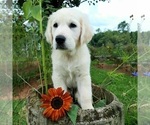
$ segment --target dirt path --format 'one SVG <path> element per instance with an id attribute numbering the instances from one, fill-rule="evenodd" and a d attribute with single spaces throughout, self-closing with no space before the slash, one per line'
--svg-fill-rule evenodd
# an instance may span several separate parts
<path id="1" fill-rule="evenodd" d="M 135 70 L 137 69 L 135 69 L 129 65 L 125 65 L 121 66 L 118 70 L 117 68 L 117 72 L 129 75 L 131 76 L 133 71 Z M 104 70 L 113 71 L 119 66 L 115 64 L 112 64 L 100 63 L 96 66 L 99 68 Z"/>
<path id="2" fill-rule="evenodd" d="M 14 87 L 13 96 L 14 99 L 23 99 L 27 97 L 28 97 L 29 91 L 32 90 L 33 90 L 33 88 L 37 89 L 40 84 L 40 82 L 36 80 L 32 80 L 28 83 L 32 86 L 30 86 L 25 83 L 23 83 L 25 84 L 19 87 Z"/>

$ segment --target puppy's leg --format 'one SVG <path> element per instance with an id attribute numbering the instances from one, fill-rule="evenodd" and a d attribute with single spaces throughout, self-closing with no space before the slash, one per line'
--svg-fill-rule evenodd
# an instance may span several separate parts
<path id="1" fill-rule="evenodd" d="M 78 101 L 82 109 L 93 109 L 92 102 L 92 90 L 91 83 L 91 79 L 90 75 L 80 75 L 77 79 L 77 87 L 78 91 L 77 95 L 78 97 Z"/>
<path id="2" fill-rule="evenodd" d="M 62 78 L 60 74 L 53 73 L 52 75 L 52 79 L 54 87 L 55 88 L 61 87 L 63 90 L 67 91 L 67 87 L 64 81 L 63 76 Z"/>

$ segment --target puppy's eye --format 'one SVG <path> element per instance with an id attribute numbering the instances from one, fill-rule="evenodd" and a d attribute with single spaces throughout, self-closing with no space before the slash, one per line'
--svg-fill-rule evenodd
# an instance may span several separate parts
<path id="1" fill-rule="evenodd" d="M 54 23 L 53 27 L 56 28 L 58 27 L 58 23 Z"/>
<path id="2" fill-rule="evenodd" d="M 78 26 L 76 24 L 72 23 L 70 23 L 69 26 L 71 28 L 76 28 Z"/>

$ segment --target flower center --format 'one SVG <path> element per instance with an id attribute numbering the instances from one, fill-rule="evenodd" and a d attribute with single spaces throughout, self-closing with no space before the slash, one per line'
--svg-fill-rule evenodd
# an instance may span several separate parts
<path id="1" fill-rule="evenodd" d="M 61 108 L 61 107 L 63 104 L 63 100 L 59 97 L 54 97 L 51 102 L 51 106 L 55 109 L 57 109 Z"/>

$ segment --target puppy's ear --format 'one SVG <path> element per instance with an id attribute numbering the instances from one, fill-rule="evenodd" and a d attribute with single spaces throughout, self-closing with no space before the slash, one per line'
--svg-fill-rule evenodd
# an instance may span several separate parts
<path id="1" fill-rule="evenodd" d="M 93 32 L 88 19 L 86 15 L 83 15 L 81 19 L 81 23 L 80 21 L 81 25 L 81 29 L 80 38 L 80 44 L 91 42 L 89 41 L 91 40 L 93 36 Z"/>
<path id="2" fill-rule="evenodd" d="M 53 39 L 52 34 L 52 29 L 51 24 L 52 26 L 51 22 L 52 23 L 51 19 L 51 15 L 48 19 L 47 25 L 45 33 L 46 39 L 47 42 L 52 44 Z"/>

